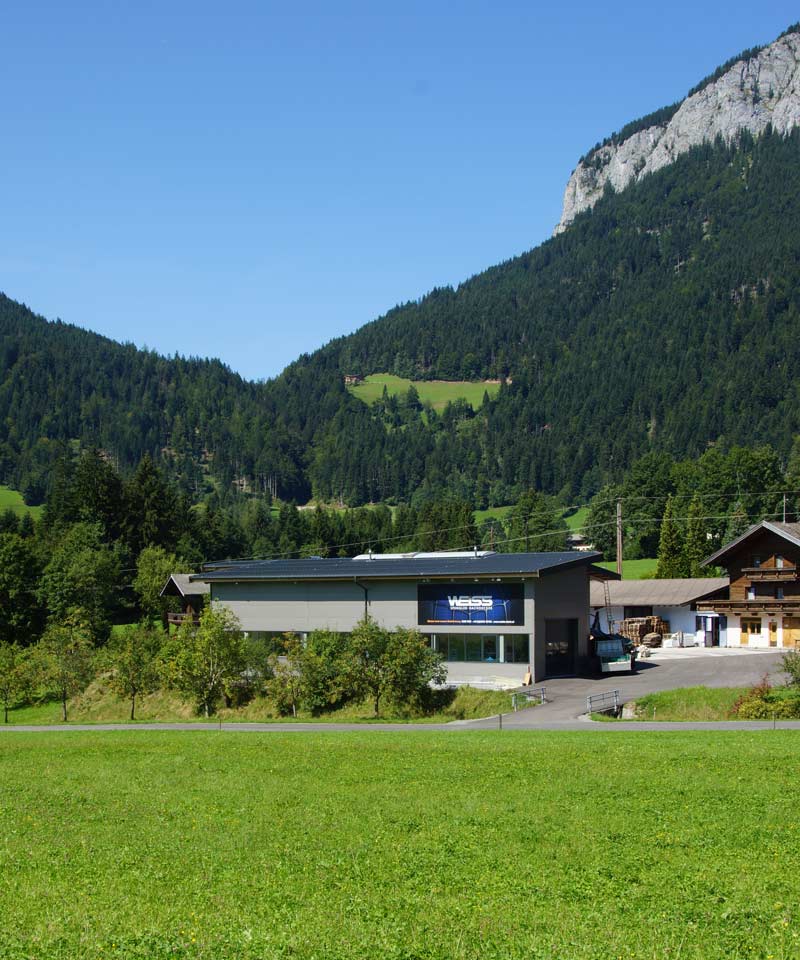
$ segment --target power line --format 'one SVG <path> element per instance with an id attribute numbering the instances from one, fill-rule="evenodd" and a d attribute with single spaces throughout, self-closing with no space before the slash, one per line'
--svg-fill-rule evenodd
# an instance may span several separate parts
<path id="1" fill-rule="evenodd" d="M 367 537 L 325 546 L 326 551 L 332 552 L 352 547 L 367 548 L 374 544 L 388 544 L 400 541 L 413 541 L 422 536 L 431 536 L 465 530 L 474 525 L 477 529 L 481 524 L 474 521 L 445 528 L 436 528 L 422 531 L 416 530 L 409 534 L 394 534 L 389 536 Z M 767 496 L 800 495 L 800 491 L 772 491 L 736 493 L 710 493 L 695 496 L 700 499 L 722 499 L 737 500 L 749 496 Z M 517 537 L 494 540 L 495 546 L 527 540 L 536 540 L 564 534 L 564 527 L 529 534 Z M 567 535 L 579 534 L 584 535 L 606 528 L 616 526 L 616 519 L 583 525 L 567 530 Z M 731 520 L 731 513 L 690 517 L 673 517 L 673 522 Z M 298 549 L 285 552 L 238 558 L 239 561 L 285 559 L 297 555 Z M 660 523 L 663 517 L 626 517 L 625 528 Z M 593 502 L 592 507 L 598 504 L 615 503 L 621 499 L 624 504 L 631 500 L 664 500 L 664 497 L 648 496 L 632 496 Z M 474 544 L 470 543 L 462 546 L 442 549 L 436 552 L 460 552 L 473 549 Z M 782 516 L 781 512 L 769 514 L 761 512 L 755 519 L 778 519 Z M 526 515 L 514 517 L 519 522 L 525 522 L 536 514 L 532 512 Z M 502 525 L 503 519 L 499 518 L 485 518 L 482 524 L 495 522 Z M 695 497 L 686 493 L 677 497 L 684 500 Z M 577 505 L 571 505 L 563 511 L 582 509 Z M 743 514 L 743 518 L 752 521 L 753 517 Z"/>

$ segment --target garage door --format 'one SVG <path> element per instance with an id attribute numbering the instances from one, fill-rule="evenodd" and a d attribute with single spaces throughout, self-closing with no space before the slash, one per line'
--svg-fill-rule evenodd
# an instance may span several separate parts
<path id="1" fill-rule="evenodd" d="M 578 630 L 578 619 L 554 619 L 545 621 L 545 672 L 547 677 L 570 675 L 575 674 L 577 650 Z"/>
<path id="2" fill-rule="evenodd" d="M 784 617 L 783 622 L 783 646 L 796 648 L 800 647 L 800 618 L 796 617 Z"/>

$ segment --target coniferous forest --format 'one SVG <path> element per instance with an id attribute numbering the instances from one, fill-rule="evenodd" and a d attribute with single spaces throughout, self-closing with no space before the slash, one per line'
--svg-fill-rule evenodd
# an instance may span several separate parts
<path id="1" fill-rule="evenodd" d="M 784 459 L 800 426 L 797 397 L 798 321 L 800 314 L 800 132 L 702 146 L 620 194 L 610 193 L 563 234 L 454 288 L 439 289 L 296 361 L 273 381 L 249 383 L 216 360 L 159 356 L 59 322 L 49 323 L 7 297 L 0 298 L 0 481 L 23 491 L 29 504 L 45 500 L 55 464 L 73 448 L 102 450 L 125 476 L 148 454 L 191 499 L 211 483 L 218 490 L 271 491 L 282 500 L 401 503 L 456 496 L 482 506 L 513 502 L 528 488 L 585 502 L 606 483 L 619 482 L 633 461 L 651 451 L 696 458 L 711 444 L 771 444 Z M 386 398 L 368 406 L 345 391 L 343 375 L 388 372 L 420 379 L 505 379 L 499 394 L 476 411 L 459 401 L 439 413 L 412 397 Z"/>

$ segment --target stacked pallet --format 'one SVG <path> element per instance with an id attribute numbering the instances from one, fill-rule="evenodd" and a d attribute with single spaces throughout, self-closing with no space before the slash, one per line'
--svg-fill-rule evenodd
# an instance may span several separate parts
<path id="1" fill-rule="evenodd" d="M 629 618 L 622 621 L 619 632 L 628 640 L 638 643 L 648 634 L 656 633 L 662 636 L 671 632 L 669 622 L 657 616 Z"/>

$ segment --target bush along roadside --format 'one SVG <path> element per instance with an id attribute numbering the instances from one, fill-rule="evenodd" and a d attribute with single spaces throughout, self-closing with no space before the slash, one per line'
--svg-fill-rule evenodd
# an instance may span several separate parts
<path id="1" fill-rule="evenodd" d="M 792 684 L 784 687 L 772 687 L 766 676 L 736 700 L 731 711 L 733 718 L 745 720 L 800 719 L 800 688 Z"/>

